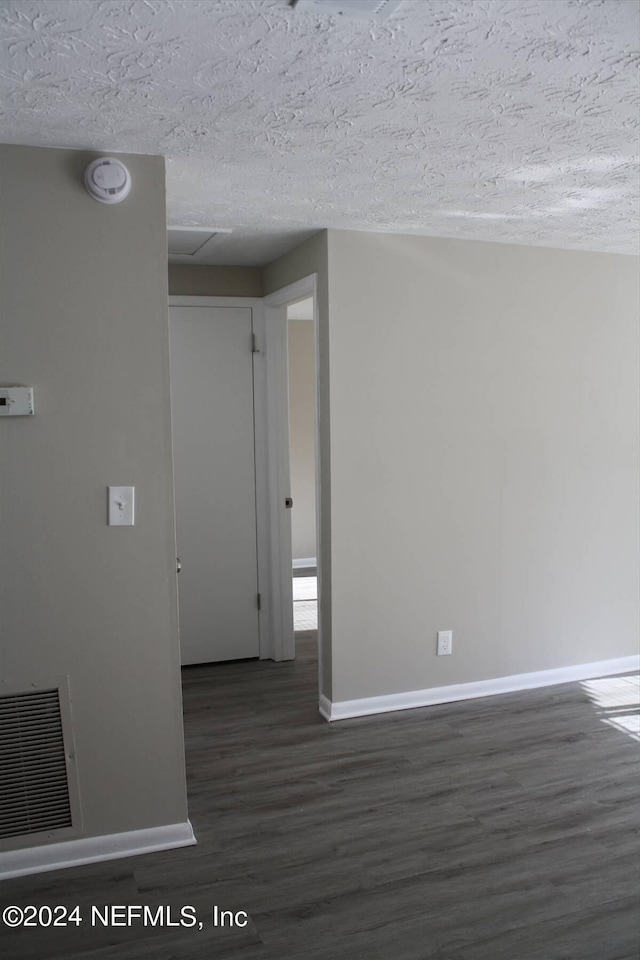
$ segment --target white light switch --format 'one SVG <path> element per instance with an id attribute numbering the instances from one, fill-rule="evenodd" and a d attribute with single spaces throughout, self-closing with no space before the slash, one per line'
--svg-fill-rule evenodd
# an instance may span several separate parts
<path id="1" fill-rule="evenodd" d="M 110 486 L 108 489 L 108 525 L 115 525 L 134 526 L 134 496 L 135 488 L 132 486 Z"/>

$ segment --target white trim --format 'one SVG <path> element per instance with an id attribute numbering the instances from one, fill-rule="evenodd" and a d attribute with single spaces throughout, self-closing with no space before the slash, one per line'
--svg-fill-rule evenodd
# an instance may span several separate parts
<path id="1" fill-rule="evenodd" d="M 267 398 L 265 351 L 265 308 L 261 300 L 255 303 L 252 309 L 252 327 L 255 337 L 256 351 L 253 355 L 254 399 L 254 441 L 256 500 L 256 535 L 258 578 L 258 589 L 261 601 L 258 614 L 261 659 L 273 658 L 274 636 L 272 629 L 272 616 L 271 611 L 273 599 L 270 575 L 269 490 L 268 455 L 268 428 L 266 402 Z"/>
<path id="2" fill-rule="evenodd" d="M 283 503 L 290 494 L 287 317 L 287 305 L 303 299 L 313 298 L 316 376 L 316 412 L 315 435 L 316 483 L 316 529 L 318 560 L 318 599 L 321 595 L 320 486 L 319 408 L 318 395 L 319 383 L 318 364 L 319 360 L 318 339 L 317 274 L 312 274 L 265 296 L 266 367 L 268 426 L 270 519 L 272 589 L 273 603 L 271 628 L 274 639 L 274 660 L 292 659 L 295 655 L 295 640 L 293 626 L 291 515 Z M 322 691 L 322 635 L 320 606 L 318 602 L 318 632 L 319 690 Z"/>
<path id="3" fill-rule="evenodd" d="M 273 602 L 271 577 L 269 573 L 271 560 L 270 556 L 268 468 L 268 455 L 267 450 L 268 438 L 266 377 L 264 357 L 266 336 L 265 331 L 265 308 L 262 298 L 239 297 L 169 296 L 169 307 L 214 307 L 237 308 L 249 307 L 252 311 L 252 330 L 255 335 L 257 352 L 253 355 L 255 469 L 256 499 L 257 588 L 262 601 L 258 614 L 260 659 L 274 658 L 274 633 L 272 629 L 273 621 L 271 609 Z"/>
<path id="4" fill-rule="evenodd" d="M 317 565 L 317 560 L 316 556 L 311 558 L 305 558 L 293 559 L 292 564 L 292 569 L 311 568 L 315 568 Z"/>
<path id="5" fill-rule="evenodd" d="M 293 615 L 291 511 L 284 504 L 290 494 L 288 378 L 286 306 L 272 306 L 265 297 L 265 360 L 268 467 L 269 537 L 270 547 L 271 631 L 273 639 L 273 659 L 277 661 L 295 659 L 295 646 Z"/>
<path id="6" fill-rule="evenodd" d="M 319 712 L 323 718 L 330 722 L 333 719 L 338 719 L 331 716 L 332 706 L 331 702 L 324 694 L 320 694 L 319 701 Z"/>
<path id="7" fill-rule="evenodd" d="M 316 287 L 316 274 L 312 274 L 265 296 L 265 303 L 271 306 L 287 306 L 300 300 L 307 299 L 311 297 L 315 297 Z M 315 302 L 314 304 L 314 314 L 315 312 Z"/>
<path id="8" fill-rule="evenodd" d="M 0 852 L 0 880 L 109 860 L 122 858 L 197 844 L 190 821 L 180 823 L 120 833 L 80 839 L 4 852 Z"/>
<path id="9" fill-rule="evenodd" d="M 485 697 L 524 690 L 637 671 L 640 669 L 640 655 L 621 658 L 460 684 L 404 692 L 388 695 L 347 701 L 331 702 L 321 696 L 320 712 L 327 719 L 332 721 L 368 715 L 402 710 L 469 699 Z"/>

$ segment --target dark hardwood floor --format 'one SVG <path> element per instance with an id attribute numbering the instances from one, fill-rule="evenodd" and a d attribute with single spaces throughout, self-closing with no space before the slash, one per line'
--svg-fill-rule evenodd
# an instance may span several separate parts
<path id="1" fill-rule="evenodd" d="M 140 904 L 196 907 L 204 929 L 111 928 L 10 931 L 0 925 L 0 955 L 8 960 L 67 958 L 71 960 L 445 960 L 636 960 L 640 953 L 638 906 L 638 743 L 610 724 L 579 683 L 330 724 L 318 717 L 314 638 L 303 638 L 295 663 L 250 662 L 184 669 L 184 694 L 190 815 L 199 843 L 194 847 L 8 881 L 0 885 L 0 904 Z M 249 915 L 245 927 L 213 927 L 212 906 Z"/>

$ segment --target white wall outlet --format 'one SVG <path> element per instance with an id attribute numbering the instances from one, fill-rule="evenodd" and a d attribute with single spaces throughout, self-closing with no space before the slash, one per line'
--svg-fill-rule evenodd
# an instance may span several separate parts
<path id="1" fill-rule="evenodd" d="M 452 646 L 453 630 L 444 630 L 438 631 L 437 638 L 437 655 L 439 656 L 452 655 Z"/>
<path id="2" fill-rule="evenodd" d="M 110 486 L 108 489 L 108 525 L 115 525 L 134 526 L 134 500 L 135 488 L 132 486 Z"/>

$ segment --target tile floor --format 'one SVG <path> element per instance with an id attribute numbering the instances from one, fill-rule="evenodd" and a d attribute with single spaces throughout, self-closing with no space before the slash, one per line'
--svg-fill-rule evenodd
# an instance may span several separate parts
<path id="1" fill-rule="evenodd" d="M 317 629 L 317 580 L 316 576 L 293 577 L 293 588 L 294 628 L 295 632 Z"/>

